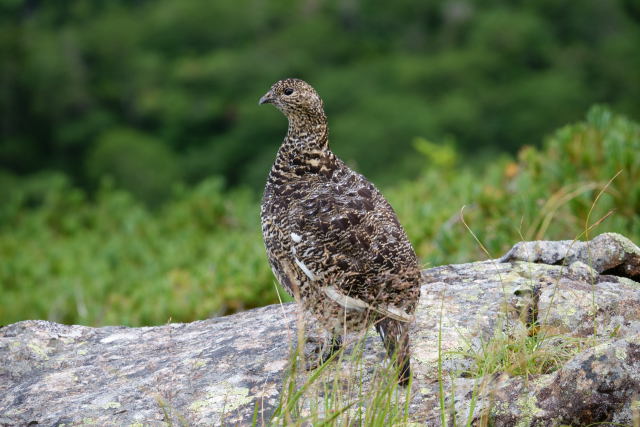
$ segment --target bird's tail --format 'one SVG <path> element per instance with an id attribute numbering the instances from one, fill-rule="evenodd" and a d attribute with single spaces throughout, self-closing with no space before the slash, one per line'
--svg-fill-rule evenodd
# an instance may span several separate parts
<path id="1" fill-rule="evenodd" d="M 390 358 L 395 361 L 399 377 L 398 381 L 401 386 L 407 386 L 411 374 L 410 369 L 410 353 L 409 324 L 405 322 L 401 322 L 390 318 L 383 318 L 375 324 L 376 329 L 381 337 Z"/>

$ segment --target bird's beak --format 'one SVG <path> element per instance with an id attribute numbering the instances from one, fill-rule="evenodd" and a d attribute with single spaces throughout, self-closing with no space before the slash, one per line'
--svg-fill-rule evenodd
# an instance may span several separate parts
<path id="1" fill-rule="evenodd" d="M 270 91 L 265 94 L 265 95 L 261 97 L 259 101 L 259 105 L 261 105 L 267 103 L 271 103 L 273 100 L 273 95 L 271 91 Z"/>

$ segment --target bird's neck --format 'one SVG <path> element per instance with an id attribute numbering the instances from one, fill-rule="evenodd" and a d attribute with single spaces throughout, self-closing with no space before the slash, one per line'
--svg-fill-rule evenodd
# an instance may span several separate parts
<path id="1" fill-rule="evenodd" d="M 288 131 L 276 157 L 275 168 L 284 173 L 300 176 L 308 174 L 321 173 L 325 174 L 336 167 L 336 158 L 329 148 L 328 139 L 328 128 L 326 118 L 324 114 L 313 117 L 290 117 Z"/>
<path id="2" fill-rule="evenodd" d="M 328 150 L 328 131 L 327 120 L 323 111 L 319 114 L 309 115 L 297 115 L 288 118 L 289 124 L 287 134 L 285 138 L 284 144 L 289 145 L 289 149 L 296 151 L 300 155 L 304 155 L 306 151 Z"/>

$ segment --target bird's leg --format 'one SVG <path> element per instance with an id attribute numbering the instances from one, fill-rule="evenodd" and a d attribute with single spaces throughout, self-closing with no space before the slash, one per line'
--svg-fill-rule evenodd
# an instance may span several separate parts
<path id="1" fill-rule="evenodd" d="M 394 361 L 398 374 L 398 382 L 402 387 L 407 386 L 411 375 L 410 364 L 410 343 L 407 324 L 388 318 L 384 318 L 375 324 L 376 329 L 381 337 L 390 359 Z"/>
<path id="2" fill-rule="evenodd" d="M 310 352 L 311 357 L 306 358 L 311 361 L 307 363 L 306 369 L 311 370 L 315 369 L 329 360 L 333 354 L 340 350 L 342 346 L 342 337 L 338 334 L 332 334 L 331 338 L 327 340 L 319 342 L 317 339 L 307 339 L 308 344 L 314 341 L 313 347 Z"/>

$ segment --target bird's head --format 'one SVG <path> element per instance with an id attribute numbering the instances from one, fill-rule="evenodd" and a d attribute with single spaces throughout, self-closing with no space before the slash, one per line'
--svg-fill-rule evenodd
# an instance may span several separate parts
<path id="1" fill-rule="evenodd" d="M 259 100 L 259 104 L 271 103 L 283 113 L 288 119 L 303 118 L 324 117 L 323 102 L 313 87 L 301 79 L 289 78 L 274 83 L 268 92 Z"/>

